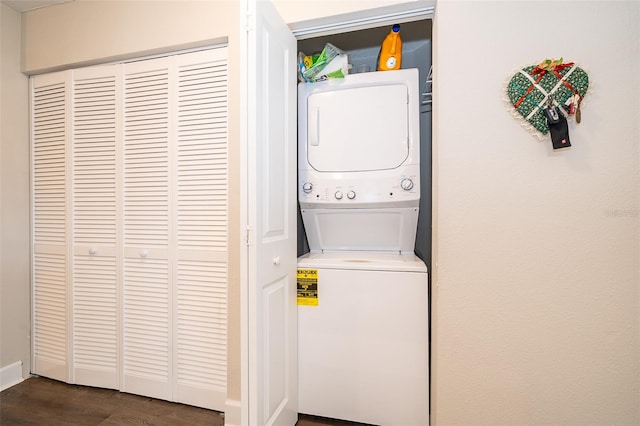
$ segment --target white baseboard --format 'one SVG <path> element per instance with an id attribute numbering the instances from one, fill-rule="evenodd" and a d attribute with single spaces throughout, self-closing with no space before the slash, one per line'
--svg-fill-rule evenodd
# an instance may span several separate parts
<path id="1" fill-rule="evenodd" d="M 236 400 L 226 399 L 225 404 L 225 426 L 241 426 L 241 408 L 240 401 Z"/>
<path id="2" fill-rule="evenodd" d="M 22 361 L 18 361 L 14 363 L 1 368 L 0 369 L 0 391 L 4 391 L 4 390 L 16 385 L 24 380 L 22 376 Z"/>

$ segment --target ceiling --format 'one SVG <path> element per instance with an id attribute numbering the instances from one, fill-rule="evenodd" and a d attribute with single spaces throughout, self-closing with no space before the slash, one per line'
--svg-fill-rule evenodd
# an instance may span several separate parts
<path id="1" fill-rule="evenodd" d="M 0 0 L 0 2 L 19 12 L 23 12 L 62 3 L 68 2 L 74 0 Z"/>

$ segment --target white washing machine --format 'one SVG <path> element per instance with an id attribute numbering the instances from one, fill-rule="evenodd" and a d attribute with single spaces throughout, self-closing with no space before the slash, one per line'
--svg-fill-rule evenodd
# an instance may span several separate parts
<path id="1" fill-rule="evenodd" d="M 299 411 L 303 413 L 379 425 L 427 425 L 429 408 L 428 357 L 428 278 L 426 265 L 413 254 L 419 206 L 419 86 L 417 69 L 364 73 L 319 83 L 301 83 L 298 88 L 298 159 L 299 199 L 304 226 L 311 252 L 299 258 L 298 358 L 299 366 Z"/>
<path id="2" fill-rule="evenodd" d="M 299 411 L 303 413 L 379 425 L 428 425 L 428 372 L 427 271 L 423 263 L 412 254 L 360 252 L 312 252 L 300 258 L 298 266 L 301 270 L 315 270 L 317 275 L 317 306 L 298 306 Z"/>

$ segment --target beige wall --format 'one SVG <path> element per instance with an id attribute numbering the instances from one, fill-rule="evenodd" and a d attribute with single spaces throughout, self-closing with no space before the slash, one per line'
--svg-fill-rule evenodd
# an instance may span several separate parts
<path id="1" fill-rule="evenodd" d="M 437 425 L 553 424 L 572 425 L 599 424 L 640 425 L 639 278 L 640 82 L 640 2 L 560 1 L 541 3 L 537 1 L 439 1 L 436 12 L 435 61 L 436 215 L 436 276 L 434 292 L 434 405 Z M 541 142 L 527 133 L 512 117 L 502 101 L 504 84 L 516 68 L 560 55 L 587 69 L 595 90 L 582 111 L 582 124 L 570 124 L 571 149 L 553 152 L 549 139 Z M 566 32 L 577 22 L 582 30 L 575 37 Z"/>
<path id="2" fill-rule="evenodd" d="M 30 260 L 29 155 L 28 110 L 28 79 L 20 73 L 20 37 L 21 33 L 20 14 L 0 3 L 0 185 L 0 368 L 19 361 L 23 362 L 22 377 L 27 377 L 30 367 Z"/>
<path id="3" fill-rule="evenodd" d="M 147 1 L 125 0 L 76 0 L 71 2 L 34 10 L 24 14 L 24 71 L 34 73 L 56 69 L 134 57 L 217 43 L 229 35 L 238 33 L 235 24 L 238 13 L 237 3 L 231 0 L 167 0 Z"/>

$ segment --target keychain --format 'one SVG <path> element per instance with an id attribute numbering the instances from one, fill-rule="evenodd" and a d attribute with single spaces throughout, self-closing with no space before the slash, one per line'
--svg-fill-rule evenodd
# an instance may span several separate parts
<path id="1" fill-rule="evenodd" d="M 571 146 L 569 138 L 568 123 L 563 113 L 561 113 L 555 101 L 549 95 L 547 106 L 543 110 L 546 117 L 552 141 L 553 149 L 565 148 Z"/>
<path id="2" fill-rule="evenodd" d="M 581 123 L 581 118 L 580 103 L 581 99 L 580 95 L 576 92 L 566 100 L 565 104 L 568 108 L 569 115 L 575 115 L 576 123 Z"/>
<path id="3" fill-rule="evenodd" d="M 546 117 L 549 124 L 555 124 L 559 122 L 560 118 L 559 119 L 560 114 L 558 109 L 550 95 L 547 102 L 547 107 L 543 111 Z"/>
<path id="4" fill-rule="evenodd" d="M 578 124 L 581 122 L 581 115 L 580 104 L 581 98 L 579 94 L 575 93 L 573 97 L 574 98 L 573 105 L 575 105 L 575 119 Z"/>

